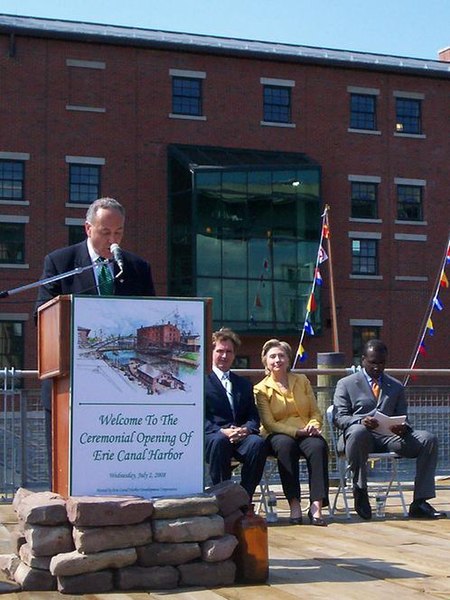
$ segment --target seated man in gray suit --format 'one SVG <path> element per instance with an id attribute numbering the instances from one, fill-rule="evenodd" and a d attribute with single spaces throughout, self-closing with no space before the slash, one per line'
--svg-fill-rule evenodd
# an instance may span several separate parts
<path id="1" fill-rule="evenodd" d="M 376 410 L 390 416 L 407 415 L 407 406 L 403 385 L 397 380 L 384 373 L 387 354 L 387 348 L 381 340 L 371 339 L 364 346 L 362 357 L 362 370 L 338 381 L 334 396 L 334 412 L 336 425 L 342 429 L 346 455 L 353 475 L 353 489 L 356 512 L 364 519 L 369 520 L 372 514 L 367 491 L 367 457 L 370 452 L 384 452 L 393 451 L 404 457 L 417 459 L 413 501 L 409 509 L 410 518 L 435 519 L 447 515 L 437 511 L 426 501 L 435 496 L 435 475 L 438 453 L 438 441 L 436 435 L 427 431 L 414 431 L 407 422 L 391 427 L 392 435 L 384 435 L 377 433 L 378 420 L 373 416 Z"/>

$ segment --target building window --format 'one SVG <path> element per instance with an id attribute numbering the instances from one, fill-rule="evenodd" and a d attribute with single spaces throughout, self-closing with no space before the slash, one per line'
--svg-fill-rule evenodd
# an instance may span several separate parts
<path id="1" fill-rule="evenodd" d="M 415 99 L 396 97 L 396 132 L 406 134 L 422 134 L 421 115 L 421 100 Z"/>
<path id="2" fill-rule="evenodd" d="M 381 328 L 376 326 L 352 326 L 352 343 L 353 365 L 358 366 L 361 364 L 361 357 L 364 345 L 371 339 L 379 339 L 380 333 Z"/>
<path id="3" fill-rule="evenodd" d="M 370 239 L 351 239 L 352 261 L 352 274 L 357 275 L 378 275 L 378 240 Z"/>
<path id="4" fill-rule="evenodd" d="M 376 183 L 364 182 L 351 182 L 351 218 L 374 219 L 378 218 L 378 198 L 377 200 L 378 186 Z"/>
<path id="5" fill-rule="evenodd" d="M 71 245 L 76 244 L 86 239 L 85 229 L 84 225 L 68 225 L 68 244 Z"/>
<path id="6" fill-rule="evenodd" d="M 266 122 L 281 123 L 291 123 L 291 87 L 286 86 L 263 85 L 263 119 Z"/>
<path id="7" fill-rule="evenodd" d="M 423 221 L 424 218 L 423 213 L 423 197 L 422 199 L 423 190 L 423 186 L 403 185 L 397 185 L 397 220 L 416 221 Z"/>
<path id="8" fill-rule="evenodd" d="M 25 255 L 25 225 L 21 223 L 0 222 L 0 264 L 23 264 Z"/>
<path id="9" fill-rule="evenodd" d="M 0 366 L 9 368 L 22 369 L 24 362 L 24 345 L 23 324 L 21 321 L 5 320 L 0 317 Z"/>
<path id="10" fill-rule="evenodd" d="M 101 61 L 82 60 L 74 59 L 66 59 L 68 82 L 68 103 L 65 109 L 76 110 L 92 110 L 96 112 L 103 112 L 105 104 L 105 90 L 107 87 L 105 83 L 106 73 L 106 63 Z"/>
<path id="11" fill-rule="evenodd" d="M 365 94 L 352 93 L 350 96 L 350 129 L 371 130 L 376 130 L 377 126 L 376 119 L 376 96 Z"/>
<path id="12" fill-rule="evenodd" d="M 198 78 L 172 76 L 172 113 L 175 114 L 195 116 L 202 116 L 203 112 L 202 103 L 202 79 Z"/>
<path id="13" fill-rule="evenodd" d="M 249 369 L 250 367 L 250 360 L 249 356 L 237 355 L 234 360 L 232 367 L 235 369 Z"/>
<path id="14" fill-rule="evenodd" d="M 0 200 L 14 200 L 19 201 L 24 200 L 24 164 L 22 161 L 6 160 L 0 160 Z"/>
<path id="15" fill-rule="evenodd" d="M 81 204 L 89 204 L 100 197 L 100 174 L 101 170 L 100 166 L 95 165 L 69 164 L 69 202 Z"/>

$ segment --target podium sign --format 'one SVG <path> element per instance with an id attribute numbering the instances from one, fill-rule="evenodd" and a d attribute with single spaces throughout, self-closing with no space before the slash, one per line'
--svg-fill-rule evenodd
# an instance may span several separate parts
<path id="1" fill-rule="evenodd" d="M 204 427 L 205 299 L 132 298 L 74 296 L 72 300 L 71 337 L 72 366 L 69 401 L 70 417 L 68 491 L 70 495 L 136 495 L 150 498 L 200 493 L 204 488 Z"/>

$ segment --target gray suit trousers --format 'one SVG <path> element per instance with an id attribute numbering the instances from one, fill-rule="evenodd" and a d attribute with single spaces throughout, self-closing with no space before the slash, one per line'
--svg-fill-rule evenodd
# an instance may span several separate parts
<path id="1" fill-rule="evenodd" d="M 409 430 L 404 437 L 394 436 L 383 436 L 375 433 L 360 424 L 353 424 L 345 430 L 345 451 L 353 476 L 353 484 L 361 488 L 367 488 L 367 457 L 370 452 L 384 452 L 393 451 L 403 457 L 416 459 L 416 472 L 414 484 L 414 500 L 429 499 L 435 497 L 435 481 L 434 477 L 436 469 L 438 454 L 438 441 L 436 435 L 427 431 L 417 431 Z"/>

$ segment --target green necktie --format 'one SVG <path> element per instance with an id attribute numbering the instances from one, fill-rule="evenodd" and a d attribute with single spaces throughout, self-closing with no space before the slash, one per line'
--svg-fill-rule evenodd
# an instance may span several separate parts
<path id="1" fill-rule="evenodd" d="M 110 270 L 106 261 L 101 257 L 96 260 L 101 265 L 98 274 L 98 283 L 100 295 L 113 295 L 114 289 L 114 280 Z"/>

